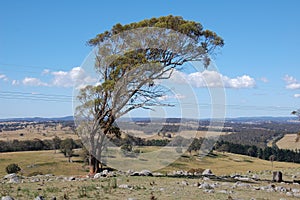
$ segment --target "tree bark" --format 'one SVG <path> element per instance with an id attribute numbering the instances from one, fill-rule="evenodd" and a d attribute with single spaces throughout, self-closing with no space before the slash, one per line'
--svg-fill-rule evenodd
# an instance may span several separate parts
<path id="1" fill-rule="evenodd" d="M 97 173 L 98 173 L 100 169 L 99 168 L 99 162 L 95 156 L 93 155 L 89 155 L 89 175 L 92 176 Z"/>

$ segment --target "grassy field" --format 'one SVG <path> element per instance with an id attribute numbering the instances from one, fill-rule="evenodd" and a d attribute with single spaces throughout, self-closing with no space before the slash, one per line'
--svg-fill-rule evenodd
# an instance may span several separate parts
<path id="1" fill-rule="evenodd" d="M 259 172 L 268 170 L 272 171 L 272 166 L 271 162 L 251 157 L 227 153 L 214 152 L 214 154 L 200 158 L 194 155 L 185 154 L 181 156 L 174 162 L 163 168 L 156 170 L 163 173 L 173 172 L 175 170 L 206 169 L 209 168 L 217 175 L 226 175 L 234 173 L 245 173 L 248 171 Z M 72 157 L 73 162 L 69 163 L 67 159 L 60 153 L 55 154 L 53 150 L 49 151 L 20 152 L 6 153 L 0 153 L 0 176 L 6 175 L 5 168 L 9 163 L 17 163 L 22 169 L 22 173 L 26 176 L 35 172 L 40 172 L 43 174 L 66 175 L 87 175 L 86 168 L 80 160 L 80 157 Z M 300 170 L 300 164 L 280 162 L 273 162 L 273 170 L 279 170 L 296 169 Z M 143 151 L 151 151 L 157 147 L 142 147 Z M 125 158 L 118 158 L 118 162 L 125 164 Z M 134 170 L 138 170 L 133 163 L 129 167 Z M 147 169 L 145 165 L 142 166 Z"/>
<path id="2" fill-rule="evenodd" d="M 61 123 L 53 127 L 47 127 L 43 124 L 37 124 L 33 125 L 29 125 L 25 128 L 17 130 L 11 131 L 2 131 L 1 134 L 0 140 L 6 141 L 9 140 L 18 140 L 22 141 L 23 140 L 33 140 L 37 138 L 41 140 L 50 140 L 57 136 L 62 140 L 68 138 L 79 139 L 79 137 L 72 131 L 70 127 L 62 127 Z"/>
<path id="3" fill-rule="evenodd" d="M 290 150 L 300 149 L 300 141 L 296 142 L 297 134 L 285 134 L 285 136 L 276 143 L 277 146 L 282 149 L 292 149 Z"/>
<path id="4" fill-rule="evenodd" d="M 50 200 L 54 195 L 57 199 L 105 199 L 109 200 L 122 199 L 151 199 L 164 200 L 175 199 L 173 200 L 189 199 L 193 200 L 200 199 L 214 200 L 215 199 L 279 199 L 283 198 L 289 200 L 294 198 L 286 196 L 284 193 L 276 192 L 258 191 L 252 188 L 271 184 L 269 182 L 260 181 L 252 184 L 251 188 L 247 187 L 235 188 L 233 182 L 218 182 L 210 180 L 204 180 L 200 178 L 191 179 L 185 178 L 155 177 L 142 177 L 119 176 L 111 178 L 91 179 L 86 179 L 79 181 L 68 181 L 64 178 L 46 182 L 42 181 L 31 183 L 26 182 L 18 184 L 12 184 L 0 183 L 0 195 L 9 195 L 19 200 L 34 199 L 36 196 L 41 195 Z M 292 180 L 292 175 L 299 175 L 300 169 L 300 164 L 276 162 L 273 163 L 273 169 L 270 162 L 251 157 L 226 153 L 212 152 L 214 153 L 201 159 L 193 155 L 185 154 L 173 163 L 166 167 L 157 171 L 164 173 L 171 172 L 175 170 L 204 169 L 209 168 L 217 175 L 227 175 L 235 173 L 249 175 L 256 174 L 262 179 L 272 180 L 272 170 L 279 170 L 283 172 L 284 180 Z M 23 175 L 27 176 L 32 173 L 39 172 L 43 174 L 49 174 L 82 177 L 88 173 L 78 157 L 73 158 L 74 162 L 69 163 L 62 153 L 55 153 L 51 151 L 0 153 L 0 177 L 6 175 L 5 168 L 9 163 L 16 163 L 20 165 Z M 199 183 L 203 183 L 204 181 L 211 184 L 219 184 L 214 193 L 209 193 L 192 185 Z M 151 152 L 158 147 L 142 147 L 143 152 Z M 120 185 L 128 185 L 130 189 L 119 188 Z M 293 188 L 300 188 L 296 184 Z M 119 157 L 119 162 L 124 162 Z M 229 194 L 223 191 L 233 192 Z M 187 181 L 188 185 L 182 184 Z M 279 182 L 277 185 L 282 186 Z"/>
<path id="5" fill-rule="evenodd" d="M 43 174 L 66 175 L 83 175 L 87 173 L 84 168 L 82 163 L 79 157 L 72 157 L 73 162 L 69 163 L 67 158 L 65 158 L 63 154 L 58 151 L 55 154 L 53 149 L 50 151 L 36 151 L 18 152 L 4 153 L 0 153 L 0 177 L 6 174 L 5 168 L 9 163 L 15 163 L 19 165 L 22 170 L 22 174 L 26 176 L 30 175 L 30 174 L 39 172 Z"/>

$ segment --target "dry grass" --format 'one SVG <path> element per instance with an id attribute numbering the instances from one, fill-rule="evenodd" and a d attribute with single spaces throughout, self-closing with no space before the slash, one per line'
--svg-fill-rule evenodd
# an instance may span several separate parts
<path id="1" fill-rule="evenodd" d="M 40 172 L 43 174 L 66 175 L 81 175 L 86 174 L 85 170 L 83 167 L 83 163 L 81 162 L 79 157 L 72 157 L 73 162 L 69 163 L 67 158 L 65 158 L 63 154 L 58 151 L 55 154 L 53 149 L 52 151 L 36 151 L 18 152 L 4 153 L 0 153 L 0 177 L 6 174 L 5 168 L 8 164 L 15 163 L 19 165 L 22 169 L 22 173 L 26 176 L 32 173 L 36 172 Z"/>
<path id="2" fill-rule="evenodd" d="M 220 186 L 216 189 L 215 193 L 207 193 L 197 187 L 192 186 L 196 183 L 202 182 L 202 179 L 171 178 L 163 177 L 124 177 L 110 178 L 106 178 L 94 180 L 78 181 L 58 181 L 48 182 L 44 184 L 38 183 L 32 183 L 12 184 L 9 194 L 19 200 L 23 200 L 34 199 L 37 195 L 41 195 L 48 199 L 52 198 L 54 195 L 58 199 L 104 199 L 108 200 L 125 199 L 139 199 L 178 200 L 188 199 L 193 200 L 197 200 L 201 199 L 212 200 L 218 199 L 222 200 L 233 199 L 263 199 L 265 200 L 282 199 L 290 200 L 294 197 L 287 197 L 284 193 L 276 192 L 259 191 L 244 187 L 232 189 L 233 183 L 219 183 Z M 132 187 L 132 189 L 126 189 L 118 188 L 122 183 Z M 220 193 L 219 192 L 221 190 L 235 191 L 229 196 L 228 194 Z M 267 185 L 270 183 L 258 183 L 254 186 Z M 182 181 L 186 181 L 190 185 L 181 185 Z M 113 187 L 112 182 L 115 182 L 117 187 Z M 294 188 L 299 188 L 299 186 L 291 186 Z M 210 183 L 214 183 L 211 181 L 204 181 Z"/>
<path id="3" fill-rule="evenodd" d="M 188 139 L 191 138 L 199 138 L 214 137 L 224 135 L 231 134 L 231 131 L 230 133 L 217 131 L 205 131 L 187 130 L 174 133 L 170 133 L 172 137 L 172 138 L 163 137 L 162 135 L 152 134 L 146 134 L 142 131 L 132 130 L 127 130 L 125 131 L 127 134 L 134 135 L 132 136 L 143 138 L 148 140 L 155 139 L 171 139 L 177 136 L 180 136 Z"/>
<path id="4" fill-rule="evenodd" d="M 114 165 L 113 161 L 119 163 L 122 169 L 126 166 L 130 169 L 136 170 L 145 169 L 155 170 L 164 173 L 171 172 L 175 170 L 204 169 L 210 168 L 216 175 L 226 175 L 234 173 L 245 173 L 250 170 L 250 171 L 257 172 L 267 170 L 271 171 L 272 167 L 271 162 L 247 156 L 225 153 L 213 152 L 215 153 L 201 158 L 201 159 L 195 156 L 187 154 L 180 156 L 177 160 L 167 159 L 165 157 L 170 154 L 170 151 L 165 151 L 166 155 L 160 154 L 151 160 L 145 160 L 148 156 L 152 156 L 152 154 L 145 156 L 141 154 L 136 158 L 128 158 L 120 155 L 111 161 L 113 167 Z M 0 153 L 0 176 L 6 175 L 5 168 L 9 163 L 17 163 L 22 168 L 24 176 L 34 172 L 41 172 L 44 174 L 67 175 L 82 175 L 87 174 L 86 169 L 80 161 L 81 157 L 73 157 L 74 163 L 69 163 L 62 153 L 56 153 L 55 155 L 53 150 L 51 151 L 17 152 L 9 153 Z M 300 169 L 300 164 L 280 162 L 273 162 L 273 170 Z M 157 147 L 144 147 L 140 149 L 144 152 L 150 152 L 157 149 Z M 147 161 L 153 161 L 148 165 Z"/>
<path id="5" fill-rule="evenodd" d="M 58 125 L 54 127 L 46 127 L 42 124 L 36 124 L 34 125 L 28 125 L 27 128 L 17 130 L 13 131 L 5 131 L 1 132 L 1 135 L 0 140 L 6 141 L 9 140 L 21 140 L 19 141 L 26 140 L 33 140 L 37 138 L 41 140 L 50 140 L 57 136 L 61 139 L 72 138 L 76 140 L 80 138 L 69 128 L 71 127 L 66 127 L 62 128 L 62 126 Z"/>
<path id="6" fill-rule="evenodd" d="M 296 142 L 297 134 L 285 134 L 285 136 L 280 140 L 276 143 L 277 146 L 282 149 L 292 149 L 290 150 L 300 149 L 300 141 Z"/>

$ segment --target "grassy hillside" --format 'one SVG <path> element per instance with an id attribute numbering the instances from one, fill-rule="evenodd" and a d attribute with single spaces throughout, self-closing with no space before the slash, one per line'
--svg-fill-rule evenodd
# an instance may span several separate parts
<path id="1" fill-rule="evenodd" d="M 259 172 L 268 170 L 271 176 L 272 165 L 271 162 L 251 157 L 227 153 L 214 152 L 213 154 L 200 159 L 196 156 L 187 154 L 182 156 L 172 164 L 158 171 L 165 173 L 166 172 L 171 172 L 175 170 L 204 169 L 209 168 L 217 175 L 222 175 L 236 173 L 245 173 L 248 171 Z M 65 175 L 82 175 L 87 174 L 86 169 L 80 161 L 80 157 L 73 157 L 73 162 L 69 163 L 62 153 L 56 153 L 55 155 L 53 150 L 51 151 L 19 152 L 7 153 L 0 153 L 0 176 L 6 175 L 5 168 L 9 163 L 17 163 L 22 169 L 22 173 L 27 176 L 28 175 L 35 172 L 40 172 L 44 174 Z M 273 170 L 300 170 L 300 164 L 279 162 L 273 162 Z M 143 147 L 146 148 L 153 149 L 153 147 Z"/>
<path id="2" fill-rule="evenodd" d="M 300 149 L 300 141 L 296 142 L 297 134 L 285 134 L 285 136 L 276 143 L 277 146 L 282 149 L 292 149 L 290 150 Z"/>
<path id="3" fill-rule="evenodd" d="M 72 158 L 73 162 L 69 163 L 67 158 L 65 158 L 63 154 L 58 152 L 54 154 L 54 150 L 49 151 L 34 151 L 20 152 L 0 153 L 0 177 L 6 174 L 5 168 L 8 164 L 15 163 L 19 165 L 22 169 L 22 173 L 26 176 L 30 175 L 30 174 L 39 172 L 43 174 L 66 175 L 82 175 L 86 174 L 85 170 L 83 167 L 83 163 L 78 161 L 81 158 L 75 157 Z"/>

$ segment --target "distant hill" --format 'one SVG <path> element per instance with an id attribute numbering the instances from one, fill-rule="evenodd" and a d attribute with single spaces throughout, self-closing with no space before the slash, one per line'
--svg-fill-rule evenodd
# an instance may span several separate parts
<path id="1" fill-rule="evenodd" d="M 263 116 L 261 117 L 246 117 L 230 118 L 226 118 L 227 123 L 228 122 L 232 121 L 233 122 L 253 122 L 251 123 L 260 122 L 271 122 L 269 121 L 276 122 L 297 122 L 298 118 L 293 116 L 289 117 L 279 117 Z M 128 121 L 139 122 L 149 122 L 154 121 L 159 122 L 163 121 L 171 123 L 178 123 L 188 121 L 197 121 L 199 120 L 194 119 L 190 119 L 172 118 L 165 119 L 161 118 L 150 118 L 145 117 L 141 118 L 122 118 L 118 120 L 124 122 Z M 45 118 L 40 117 L 22 118 L 14 118 L 0 119 L 0 122 L 15 121 L 31 121 L 35 122 L 56 121 L 70 121 L 74 120 L 74 116 L 64 116 L 66 117 Z M 210 119 L 200 119 L 199 121 L 210 121 Z"/>
<path id="2" fill-rule="evenodd" d="M 270 121 L 275 122 L 286 122 L 297 121 L 298 119 L 298 118 L 293 116 L 289 117 L 275 117 L 267 116 L 263 116 L 261 117 L 245 117 L 231 118 L 227 118 L 226 121 L 243 122 L 266 122 Z"/>
<path id="3" fill-rule="evenodd" d="M 0 122 L 17 121 L 16 122 L 26 121 L 29 122 L 38 122 L 55 121 L 71 121 L 73 120 L 73 116 L 66 116 L 64 117 L 48 118 L 37 117 L 27 118 L 14 118 L 0 119 Z"/>

